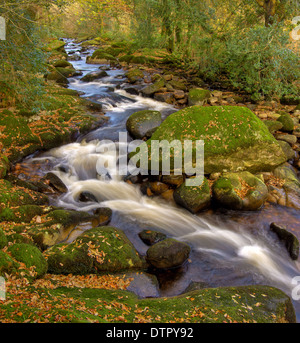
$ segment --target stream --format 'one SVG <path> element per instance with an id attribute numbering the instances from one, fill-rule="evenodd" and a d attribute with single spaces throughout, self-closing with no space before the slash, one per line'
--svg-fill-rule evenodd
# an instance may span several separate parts
<path id="1" fill-rule="evenodd" d="M 26 159 L 22 162 L 30 168 L 37 164 L 42 167 L 39 172 L 43 174 L 51 171 L 58 175 L 68 188 L 68 192 L 52 199 L 54 205 L 70 209 L 90 211 L 101 206 L 109 207 L 114 211 L 110 225 L 122 229 L 134 245 L 140 254 L 145 254 L 148 247 L 138 238 L 138 233 L 145 229 L 152 229 L 165 233 L 169 236 L 188 243 L 192 249 L 188 263 L 175 271 L 171 270 L 157 275 L 160 285 L 159 296 L 171 296 L 180 294 L 193 282 L 200 282 L 204 287 L 235 286 L 257 284 L 278 287 L 291 297 L 295 285 L 291 280 L 300 274 L 300 262 L 291 260 L 284 245 L 269 228 L 271 222 L 283 223 L 293 230 L 295 235 L 300 239 L 300 213 L 295 209 L 267 204 L 262 210 L 253 212 L 243 212 L 219 210 L 209 210 L 194 216 L 184 209 L 159 197 L 150 198 L 142 194 L 138 186 L 124 182 L 123 177 L 108 167 L 106 176 L 97 177 L 96 165 L 99 158 L 109 165 L 119 157 L 112 153 L 108 140 L 118 142 L 120 132 L 126 132 L 126 120 L 134 112 L 145 109 L 159 110 L 164 118 L 177 110 L 173 106 L 137 95 L 128 94 L 123 88 L 127 85 L 124 69 L 111 68 L 106 71 L 109 76 L 90 82 L 80 82 L 81 75 L 70 79 L 69 88 L 83 92 L 82 96 L 102 103 L 105 115 L 110 119 L 104 126 L 78 138 L 75 142 Z M 99 65 L 86 64 L 87 52 L 80 53 L 81 61 L 70 61 L 76 69 L 83 71 L 83 76 L 90 72 L 99 70 Z M 81 46 L 66 39 L 66 53 L 79 53 Z M 77 199 L 82 192 L 90 192 L 98 201 L 81 202 Z M 292 300 L 295 308 L 298 322 L 300 321 L 300 301 Z M 117 144 L 121 152 L 122 145 L 127 143 L 121 142 Z"/>

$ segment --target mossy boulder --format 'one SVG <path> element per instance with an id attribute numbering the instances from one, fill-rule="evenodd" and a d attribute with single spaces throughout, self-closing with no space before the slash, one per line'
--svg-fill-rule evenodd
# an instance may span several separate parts
<path id="1" fill-rule="evenodd" d="M 80 274 L 108 272 L 117 272 L 130 269 L 141 269 L 145 266 L 143 261 L 125 234 L 120 230 L 113 227 L 98 227 L 87 231 L 77 238 L 75 241 L 68 245 L 64 244 L 58 244 L 48 249 L 45 253 L 49 267 L 49 272 L 56 274 Z"/>
<path id="2" fill-rule="evenodd" d="M 117 59 L 113 56 L 112 55 L 105 52 L 101 49 L 97 49 L 99 50 L 95 50 L 93 54 L 91 56 L 87 56 L 86 63 L 91 64 L 105 64 L 112 61 L 117 63 Z"/>
<path id="3" fill-rule="evenodd" d="M 195 89 L 191 89 L 188 94 L 188 105 L 190 106 L 199 105 L 201 106 L 207 102 L 211 95 L 209 90 L 201 88 L 193 88 Z"/>
<path id="4" fill-rule="evenodd" d="M 262 207 L 267 197 L 268 193 L 268 188 L 260 179 L 248 172 L 242 172 L 240 173 L 226 173 L 216 181 L 213 185 L 213 196 L 216 201 L 223 207 L 235 210 L 256 210 Z"/>
<path id="5" fill-rule="evenodd" d="M 48 267 L 46 259 L 38 248 L 32 245 L 23 243 L 19 243 L 9 246 L 8 251 L 14 259 L 25 264 L 26 268 L 31 269 L 34 274 L 35 278 L 38 278 L 44 275 L 47 271 Z"/>
<path id="6" fill-rule="evenodd" d="M 237 106 L 211 106 L 207 107 L 199 106 L 192 106 L 174 113 L 167 117 L 147 142 L 149 162 L 149 169 L 151 166 L 151 145 L 154 140 L 161 141 L 165 140 L 171 144 L 174 140 L 179 140 L 182 144 L 182 153 L 184 158 L 184 142 L 187 140 L 193 141 L 200 140 L 204 140 L 204 170 L 205 174 L 217 172 L 224 172 L 249 171 L 254 173 L 264 171 L 269 171 L 286 161 L 286 156 L 275 139 L 261 120 L 254 115 L 248 108 Z M 177 151 L 171 151 L 170 155 L 171 161 L 171 173 L 174 168 L 174 163 Z M 194 144 L 193 150 L 186 153 L 192 153 L 195 158 L 196 148 Z M 161 164 L 163 156 L 155 156 Z M 195 166 L 197 165 L 194 157 L 191 165 Z M 184 164 L 182 169 L 184 173 Z"/>
<path id="7" fill-rule="evenodd" d="M 71 67 L 69 68 L 74 69 L 72 63 L 69 62 L 65 60 L 57 60 L 53 62 L 53 66 L 56 67 L 64 68 Z"/>
<path id="8" fill-rule="evenodd" d="M 47 43 L 44 49 L 49 52 L 55 51 L 64 52 L 65 42 L 61 40 L 55 39 L 53 39 L 53 40 Z"/>
<path id="9" fill-rule="evenodd" d="M 181 242 L 172 238 L 167 238 L 151 246 L 147 251 L 146 258 L 147 262 L 154 267 L 160 269 L 166 269 L 178 267 L 182 265 L 186 261 L 189 256 L 191 249 L 189 245 L 183 242 Z"/>
<path id="10" fill-rule="evenodd" d="M 138 68 L 134 68 L 136 69 L 129 70 L 125 75 L 128 79 L 129 83 L 134 83 L 142 79 L 143 79 L 144 75 L 143 71 Z"/>
<path id="11" fill-rule="evenodd" d="M 69 82 L 68 78 L 56 69 L 50 72 L 51 73 L 46 74 L 46 79 L 50 81 L 54 81 L 59 84 L 64 86 L 68 84 Z"/>
<path id="12" fill-rule="evenodd" d="M 129 117 L 126 123 L 126 127 L 131 136 L 137 139 L 141 139 L 145 137 L 150 138 L 153 133 L 159 126 L 162 122 L 162 117 L 160 111 L 147 110 L 143 110 L 134 113 Z"/>
<path id="13" fill-rule="evenodd" d="M 185 208 L 194 214 L 209 207 L 211 199 L 210 190 L 208 180 L 205 178 L 200 186 L 186 186 L 184 182 L 179 188 L 177 188 L 173 194 L 174 199 L 177 204 Z"/>
<path id="14" fill-rule="evenodd" d="M 279 140 L 278 141 L 278 142 L 281 148 L 285 154 L 288 161 L 289 160 L 294 159 L 295 157 L 295 152 L 290 145 L 290 144 L 285 141 Z"/>
<path id="15" fill-rule="evenodd" d="M 282 114 L 277 120 L 278 122 L 282 123 L 282 127 L 281 130 L 286 132 L 290 132 L 293 131 L 295 125 L 294 122 L 289 114 L 285 113 L 286 114 Z"/>

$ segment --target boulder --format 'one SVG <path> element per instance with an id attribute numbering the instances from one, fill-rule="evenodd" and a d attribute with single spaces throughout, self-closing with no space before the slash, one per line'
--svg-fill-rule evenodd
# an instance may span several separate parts
<path id="1" fill-rule="evenodd" d="M 294 126 L 294 122 L 291 117 L 288 113 L 284 113 L 286 114 L 283 114 L 276 120 L 283 124 L 282 125 L 281 131 L 289 132 L 293 131 L 295 124 Z"/>
<path id="2" fill-rule="evenodd" d="M 98 227 L 86 231 L 70 244 L 59 244 L 50 248 L 44 253 L 48 262 L 49 268 L 49 272 L 56 274 L 74 274 L 105 273 L 117 272 L 134 269 L 141 269 L 145 266 L 144 262 L 139 255 L 130 241 L 122 231 L 113 227 Z"/>
<path id="3" fill-rule="evenodd" d="M 263 122 L 268 128 L 271 134 L 272 134 L 277 131 L 281 129 L 282 129 L 283 125 L 280 121 L 274 120 L 264 120 Z"/>
<path id="4" fill-rule="evenodd" d="M 80 80 L 84 82 L 90 82 L 94 80 L 102 78 L 108 76 L 108 74 L 103 70 L 99 70 L 101 71 L 97 71 L 91 72 L 87 74 L 83 77 Z"/>
<path id="5" fill-rule="evenodd" d="M 210 91 L 206 89 L 200 88 L 194 88 L 196 89 L 191 89 L 188 94 L 188 105 L 191 106 L 198 105 L 202 106 L 203 105 L 207 102 L 211 95 Z"/>
<path id="6" fill-rule="evenodd" d="M 210 190 L 208 181 L 205 177 L 201 185 L 196 187 L 186 186 L 184 182 L 180 187 L 175 190 L 173 194 L 174 201 L 179 205 L 185 208 L 194 214 L 209 207 L 211 199 Z"/>
<path id="7" fill-rule="evenodd" d="M 294 159 L 295 157 L 295 152 L 290 145 L 290 144 L 285 141 L 278 140 L 278 142 L 281 148 L 285 154 L 288 161 L 289 160 Z"/>
<path id="8" fill-rule="evenodd" d="M 275 223 L 271 223 L 270 228 L 271 230 L 277 234 L 278 238 L 284 242 L 288 252 L 293 260 L 297 260 L 299 255 L 299 242 L 297 238 L 292 232 L 288 231 L 286 227 L 282 225 Z"/>
<path id="9" fill-rule="evenodd" d="M 162 78 L 160 78 L 160 79 L 153 83 L 153 84 L 146 86 L 145 87 L 141 89 L 141 93 L 145 96 L 151 96 L 155 93 L 159 91 L 165 84 L 165 80 Z"/>
<path id="10" fill-rule="evenodd" d="M 144 230 L 139 233 L 139 235 L 140 239 L 147 245 L 151 246 L 165 239 L 166 239 L 166 235 L 160 232 L 151 230 Z"/>
<path id="11" fill-rule="evenodd" d="M 178 267 L 182 265 L 186 261 L 189 256 L 191 248 L 188 244 L 181 242 L 171 238 L 166 239 L 161 241 L 151 246 L 147 251 L 146 258 L 147 262 L 154 267 L 160 269 L 166 269 Z"/>
<path id="12" fill-rule="evenodd" d="M 216 201 L 223 207 L 235 210 L 258 210 L 264 203 L 267 198 L 268 194 L 268 189 L 266 185 L 260 179 L 248 172 L 242 172 L 240 173 L 224 173 L 213 185 L 213 196 Z"/>
<path id="13" fill-rule="evenodd" d="M 129 117 L 126 123 L 126 127 L 129 133 L 133 137 L 137 139 L 141 139 L 145 137 L 150 138 L 153 132 L 158 128 L 162 121 L 161 113 L 158 111 L 147 110 L 143 110 L 134 113 Z"/>
<path id="14" fill-rule="evenodd" d="M 193 141 L 200 140 L 204 140 L 204 170 L 205 174 L 210 174 L 216 172 L 224 172 L 249 171 L 253 173 L 272 170 L 277 166 L 285 162 L 287 159 L 279 144 L 260 119 L 255 116 L 248 108 L 237 106 L 211 106 L 207 107 L 199 106 L 193 106 L 182 109 L 168 116 L 153 134 L 151 138 L 147 141 L 148 151 L 149 169 L 151 166 L 151 145 L 153 140 L 160 141 L 165 140 L 171 144 L 175 139 L 182 143 L 183 157 L 184 159 L 184 142 L 187 140 Z M 170 158 L 171 160 L 171 174 L 174 169 L 174 161 L 176 154 L 171 150 Z M 161 156 L 155 156 L 161 164 L 162 158 L 162 153 Z M 192 153 L 196 150 L 193 148 Z"/>
<path id="15" fill-rule="evenodd" d="M 68 188 L 66 186 L 57 175 L 51 172 L 49 172 L 44 176 L 43 180 L 56 190 L 62 193 L 66 193 L 68 190 Z"/>
<path id="16" fill-rule="evenodd" d="M 25 264 L 28 269 L 32 268 L 32 276 L 35 278 L 42 277 L 47 272 L 48 268 L 47 262 L 45 258 L 41 252 L 38 248 L 30 244 L 22 243 L 17 243 L 10 246 L 7 251 L 9 252 L 14 259 Z"/>
<path id="17" fill-rule="evenodd" d="M 129 70 L 125 75 L 128 79 L 129 83 L 133 84 L 134 83 L 142 79 L 143 79 L 144 75 L 143 71 L 138 68 L 134 68 L 136 69 Z"/>

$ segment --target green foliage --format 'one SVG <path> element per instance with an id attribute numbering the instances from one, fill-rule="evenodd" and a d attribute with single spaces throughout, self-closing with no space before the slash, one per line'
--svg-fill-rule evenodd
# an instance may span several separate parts
<path id="1" fill-rule="evenodd" d="M 297 87 L 292 83 L 300 77 L 300 71 L 299 67 L 300 57 L 287 46 L 288 34 L 281 26 L 274 26 L 268 27 L 262 27 L 252 28 L 240 35 L 231 36 L 226 43 L 226 50 L 222 61 L 225 71 L 229 77 L 233 86 L 243 89 L 252 94 L 258 100 L 261 96 L 272 97 L 276 96 L 280 98 L 285 95 L 290 94 L 297 94 Z"/>

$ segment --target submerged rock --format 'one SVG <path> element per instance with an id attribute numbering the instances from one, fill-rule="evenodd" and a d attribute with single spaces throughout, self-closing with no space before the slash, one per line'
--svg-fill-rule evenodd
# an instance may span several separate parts
<path id="1" fill-rule="evenodd" d="M 141 239 L 145 244 L 150 246 L 163 240 L 166 239 L 166 235 L 160 232 L 151 230 L 144 230 L 139 233 L 139 236 Z"/>
<path id="2" fill-rule="evenodd" d="M 153 245 L 147 250 L 146 259 L 150 264 L 156 268 L 161 269 L 166 269 L 178 267 L 186 261 L 189 256 L 191 248 L 188 244 L 181 242 L 171 238 L 170 237 Z"/>
<path id="3" fill-rule="evenodd" d="M 288 252 L 293 260 L 297 260 L 299 255 L 299 242 L 297 238 L 292 232 L 288 231 L 286 227 L 282 225 L 280 225 L 276 223 L 272 223 L 271 222 L 270 229 L 277 234 L 278 238 L 284 242 Z"/>

